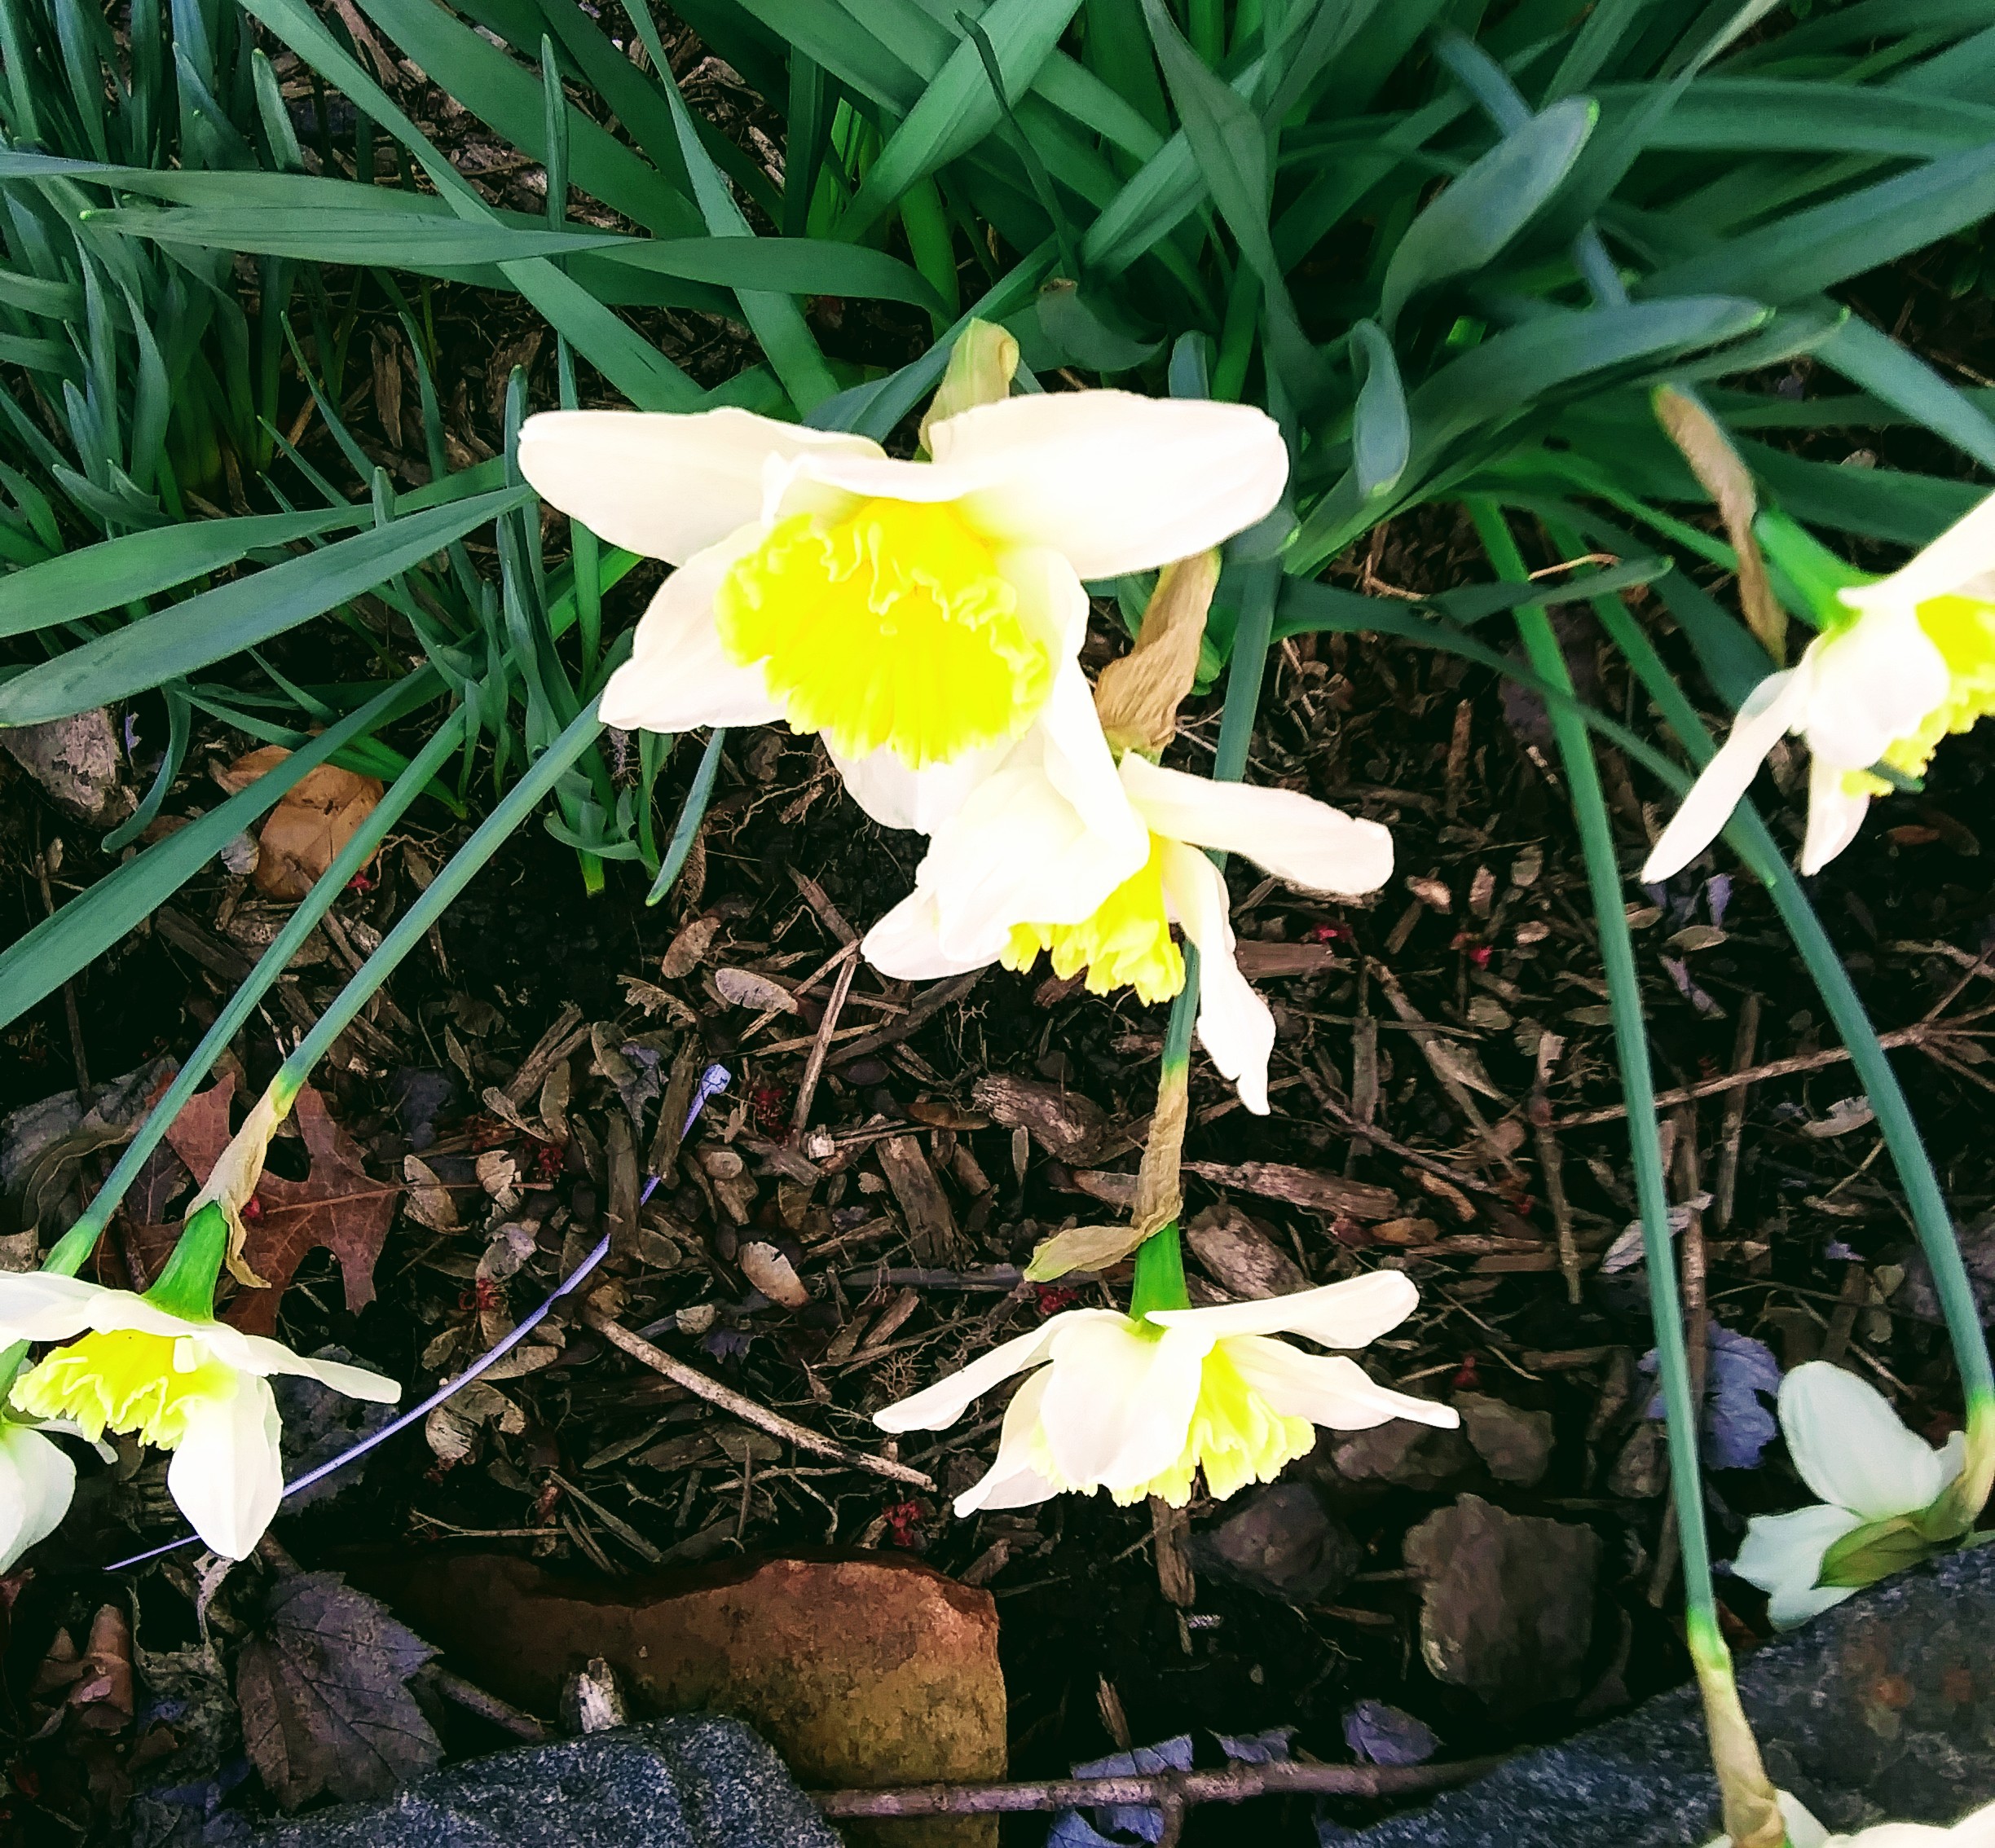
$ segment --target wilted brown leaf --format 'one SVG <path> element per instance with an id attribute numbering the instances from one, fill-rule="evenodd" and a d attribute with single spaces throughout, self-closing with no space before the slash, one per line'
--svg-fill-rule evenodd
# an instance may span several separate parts
<path id="1" fill-rule="evenodd" d="M 385 789 L 380 781 L 328 763 L 308 771 L 279 801 L 266 820 L 258 836 L 259 856 L 253 874 L 257 888 L 271 898 L 294 902 L 303 898 L 380 801 Z M 275 768 L 290 754 L 282 746 L 270 746 L 249 752 L 231 764 L 217 779 L 227 790 L 240 790 Z"/>
<path id="2" fill-rule="evenodd" d="M 341 1265 L 347 1309 L 356 1312 L 374 1300 L 373 1269 L 403 1187 L 368 1175 L 358 1146 L 330 1116 L 322 1095 L 308 1085 L 299 1093 L 293 1114 L 311 1161 L 308 1178 L 296 1181 L 265 1170 L 244 1215 L 248 1233 L 243 1260 L 270 1287 L 244 1291 L 230 1305 L 226 1318 L 248 1333 L 271 1334 L 283 1292 L 306 1254 L 321 1246 L 331 1251 Z M 214 1087 L 188 1102 L 167 1133 L 167 1141 L 200 1182 L 205 1183 L 230 1139 L 229 1107 L 235 1086 L 234 1074 L 225 1074 Z M 162 1261 L 178 1228 L 139 1228 L 135 1242 L 148 1255 L 151 1269 Z"/>
<path id="3" fill-rule="evenodd" d="M 236 1666 L 236 1693 L 243 1718 L 245 1750 L 271 1793 L 288 1809 L 324 1792 L 348 1802 L 383 1796 L 441 1758 L 441 1745 L 404 1685 L 437 1652 L 394 1620 L 377 1601 L 350 1588 L 335 1573 L 299 1573 L 285 1562 L 271 1585 L 260 1625 L 243 1643 Z"/>

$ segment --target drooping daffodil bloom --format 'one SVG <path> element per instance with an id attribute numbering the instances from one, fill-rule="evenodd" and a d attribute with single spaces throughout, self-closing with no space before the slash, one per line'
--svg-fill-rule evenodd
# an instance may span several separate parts
<path id="1" fill-rule="evenodd" d="M 1837 1366 L 1813 1361 L 1790 1371 L 1779 1388 L 1778 1414 L 1790 1454 L 1802 1479 L 1822 1499 L 1818 1504 L 1781 1516 L 1753 1517 L 1732 1570 L 1769 1594 L 1769 1618 L 1777 1628 L 1795 1627 L 1891 1570 L 1940 1548 L 1916 1529 L 1916 1519 L 1934 1507 L 1962 1469 L 1966 1439 L 1958 1432 L 1937 1450 L 1906 1428 L 1878 1390 Z M 1843 1546 L 1863 1529 L 1870 1545 Z"/>
<path id="2" fill-rule="evenodd" d="M 1887 1823 L 1871 1825 L 1852 1835 L 1831 1834 L 1792 1794 L 1781 1790 L 1776 1794 L 1788 1828 L 1788 1848 L 1995 1848 L 1995 1804 L 1980 1808 L 1949 1828 L 1922 1824 Z M 1731 1848 L 1731 1837 L 1721 1835 L 1708 1848 Z"/>
<path id="3" fill-rule="evenodd" d="M 1015 970 L 1029 968 L 1043 951 L 1060 977 L 1085 974 L 1089 991 L 1104 995 L 1126 986 L 1148 1004 L 1170 999 L 1185 985 L 1186 962 L 1171 930 L 1175 923 L 1201 955 L 1198 1038 L 1250 1110 L 1266 1113 L 1267 1063 L 1275 1034 L 1271 1013 L 1237 967 L 1226 881 L 1202 848 L 1236 852 L 1290 884 L 1332 895 L 1354 895 L 1376 889 L 1390 876 L 1394 854 L 1389 830 L 1293 790 L 1213 781 L 1160 767 L 1134 750 L 1114 759 L 1077 667 L 1058 684 L 1045 717 L 934 831 L 911 894 L 867 933 L 864 953 L 885 975 L 912 980 L 946 976 L 998 962 Z"/>
<path id="4" fill-rule="evenodd" d="M 1799 865 L 1804 874 L 1817 872 L 1854 840 L 1871 799 L 1892 790 L 1873 767 L 1882 765 L 1909 779 L 1922 774 L 1940 740 L 1995 711 L 1995 496 L 1971 511 L 1894 574 L 1874 579 L 1836 559 L 1790 521 L 1764 514 L 1755 527 L 1770 557 L 1812 605 L 1821 627 L 1795 667 L 1765 678 L 1742 705 L 1730 735 L 1693 787 L 1645 862 L 1642 879 L 1658 882 L 1682 869 L 1718 835 L 1775 745 L 1789 733 L 1802 737 L 1810 754 L 1808 823 Z"/>
<path id="5" fill-rule="evenodd" d="M 1152 1309 L 1140 1319 L 1107 1309 L 1063 1311 L 921 1393 L 876 1412 L 874 1423 L 890 1432 L 947 1428 L 977 1397 L 1022 1372 L 1028 1375 L 1006 1408 L 993 1467 L 955 1501 L 957 1515 L 1033 1504 L 1063 1492 L 1107 1489 L 1119 1504 L 1155 1495 L 1183 1507 L 1201 1469 L 1209 1494 L 1223 1499 L 1251 1482 L 1266 1481 L 1314 1445 L 1315 1428 L 1366 1429 L 1398 1417 L 1449 1428 L 1459 1423 L 1454 1409 L 1378 1386 L 1348 1354 L 1315 1355 L 1273 1337 L 1293 1333 L 1332 1349 L 1359 1349 L 1398 1324 L 1416 1306 L 1417 1290 L 1401 1272 L 1384 1271 L 1293 1295 L 1202 1309 Z"/>
<path id="6" fill-rule="evenodd" d="M 67 1452 L 37 1426 L 0 1413 L 0 1573 L 10 1570 L 24 1553 L 54 1532 L 66 1516 L 73 1495 L 76 1479 L 75 1465 Z"/>
<path id="7" fill-rule="evenodd" d="M 840 763 L 885 752 L 917 770 L 1020 737 L 1048 701 L 1059 665 L 1077 653 L 1089 608 L 1082 582 L 1146 570 L 1216 543 L 1269 514 L 1287 482 L 1288 454 L 1276 424 L 1252 407 L 1100 390 L 1009 397 L 932 421 L 926 430 L 932 461 L 897 460 L 867 438 L 777 422 L 733 407 L 687 414 L 557 411 L 528 419 L 518 438 L 519 467 L 543 497 L 610 542 L 677 565 L 638 624 L 632 658 L 611 677 L 600 711 L 608 724 L 663 732 L 786 719 L 795 731 L 819 733 Z"/>
<path id="8" fill-rule="evenodd" d="M 211 1204 L 194 1217 L 155 1285 L 142 1296 L 47 1271 L 0 1274 L 0 1343 L 61 1344 L 16 1379 L 10 1397 L 15 1410 L 37 1419 L 66 1421 L 91 1441 L 110 1430 L 173 1452 L 167 1479 L 171 1496 L 206 1546 L 227 1558 L 247 1557 L 275 1513 L 281 1495 L 280 1420 L 267 1376 L 278 1374 L 307 1375 L 349 1397 L 390 1403 L 400 1396 L 396 1382 L 362 1367 L 303 1357 L 275 1340 L 245 1334 L 213 1317 L 213 1293 L 228 1233 L 222 1212 Z"/>

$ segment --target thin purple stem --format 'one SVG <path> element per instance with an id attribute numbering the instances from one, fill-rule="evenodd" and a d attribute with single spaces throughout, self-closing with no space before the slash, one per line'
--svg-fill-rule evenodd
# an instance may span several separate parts
<path id="1" fill-rule="evenodd" d="M 549 1314 L 557 1302 L 579 1286 L 609 1253 L 610 1239 L 606 1234 L 546 1299 L 461 1374 L 443 1384 L 425 1399 L 332 1459 L 284 1486 L 285 1499 L 317 1483 L 412 1425 L 495 1366 Z M 725 1089 L 731 1078 L 727 1068 L 716 1063 L 704 1071 L 682 1128 L 682 1137 L 690 1132 L 711 1098 Z M 117 1572 L 193 1544 L 199 1536 L 189 1535 L 112 1564 L 104 1569 Z M 648 1201 L 659 1184 L 660 1176 L 650 1177 L 640 1195 L 640 1206 Z"/>

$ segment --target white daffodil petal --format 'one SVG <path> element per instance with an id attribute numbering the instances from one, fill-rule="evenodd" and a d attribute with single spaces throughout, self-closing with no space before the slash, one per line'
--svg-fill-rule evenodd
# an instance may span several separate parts
<path id="1" fill-rule="evenodd" d="M 951 762 L 915 770 L 892 747 L 884 747 L 856 759 L 843 755 L 826 739 L 820 740 L 855 802 L 871 819 L 883 826 L 931 835 L 940 830 L 959 811 L 972 791 L 1002 763 L 1009 747 L 1001 745 L 973 750 Z"/>
<path id="2" fill-rule="evenodd" d="M 173 1455 L 166 1480 L 173 1498 L 206 1546 L 222 1556 L 239 1560 L 249 1555 L 275 1516 L 281 1498 L 280 1420 L 269 1383 L 258 1375 L 239 1373 L 232 1394 L 190 1402 L 186 1410 L 186 1435 Z"/>
<path id="3" fill-rule="evenodd" d="M 1799 670 L 1789 670 L 1764 678 L 1743 702 L 1727 741 L 1702 771 L 1656 843 L 1641 871 L 1642 881 L 1654 883 L 1667 880 L 1685 867 L 1721 832 L 1773 746 L 1803 717 L 1808 682 Z"/>
<path id="4" fill-rule="evenodd" d="M 1266 1335 L 1235 1335 L 1222 1340 L 1221 1349 L 1249 1386 L 1258 1393 L 1278 1415 L 1302 1417 L 1319 1426 L 1340 1430 L 1367 1429 L 1399 1418 L 1448 1429 L 1459 1424 L 1459 1415 L 1450 1406 L 1394 1391 L 1372 1380 L 1358 1363 L 1347 1357 L 1310 1354 Z"/>
<path id="5" fill-rule="evenodd" d="M 1823 1501 L 1851 1511 L 1865 1521 L 1882 1520 L 1922 1510 L 1936 1500 L 1946 1483 L 1942 1454 L 1906 1428 L 1881 1393 L 1850 1372 L 1825 1362 L 1811 1362 L 1793 1369 L 1781 1383 L 1778 1397 L 1779 1419 L 1790 1455 L 1802 1479 Z"/>
<path id="6" fill-rule="evenodd" d="M 712 614 L 716 593 L 733 564 L 759 542 L 760 527 L 741 527 L 684 563 L 660 587 L 637 624 L 631 658 L 613 673 L 601 697 L 600 713 L 604 723 L 620 728 L 676 733 L 708 725 L 736 726 L 767 723 L 782 716 L 782 708 L 769 697 L 761 665 L 739 666 L 726 657 Z"/>
<path id="7" fill-rule="evenodd" d="M 1050 548 L 1029 545 L 1011 548 L 995 554 L 998 574 L 1012 587 L 1017 596 L 1017 616 L 1026 633 L 1057 662 L 1076 658 L 1086 637 L 1090 605 L 1086 591 L 1072 562 L 1062 552 Z"/>
<path id="8" fill-rule="evenodd" d="M 1126 1320 L 1111 1310 L 1073 1310 L 1051 1317 L 1038 1328 L 1002 1344 L 978 1357 L 967 1367 L 941 1379 L 924 1390 L 882 1409 L 874 1415 L 874 1424 L 895 1434 L 911 1429 L 942 1429 L 955 1422 L 974 1399 L 1003 1381 L 1037 1365 L 1046 1357 L 1064 1330 L 1077 1322 L 1092 1319 Z"/>
<path id="9" fill-rule="evenodd" d="M 945 979 L 989 966 L 997 954 L 1002 941 L 994 935 L 988 946 L 978 944 L 967 955 L 945 951 L 940 938 L 941 922 L 933 896 L 919 890 L 889 910 L 865 935 L 861 949 L 867 961 L 882 974 L 901 981 L 928 981 Z"/>
<path id="10" fill-rule="evenodd" d="M 1062 1479 L 1082 1488 L 1129 1486 L 1156 1474 L 1181 1454 L 1200 1387 L 1203 1359 L 1210 1343 L 1144 1334 L 1125 1317 L 1111 1315 L 1081 1322 L 1068 1319 L 1055 1343 L 1039 1418 L 1053 1462 Z"/>
<path id="11" fill-rule="evenodd" d="M 1870 800 L 1866 794 L 1850 792 L 1843 785 L 1847 772 L 1817 756 L 1811 759 L 1806 832 L 1799 860 L 1800 870 L 1808 876 L 1817 873 L 1856 839 Z"/>
<path id="12" fill-rule="evenodd" d="M 1328 1348 L 1351 1350 L 1362 1348 L 1399 1324 L 1417 1305 L 1418 1289 L 1402 1271 L 1380 1269 L 1361 1277 L 1287 1295 L 1198 1309 L 1151 1311 L 1150 1318 L 1169 1327 L 1191 1327 L 1216 1340 L 1238 1335 L 1300 1334 Z"/>
<path id="13" fill-rule="evenodd" d="M 1086 678 L 1070 652 L 1058 658 L 1051 692 L 1038 719 L 1017 742 L 977 749 L 950 763 L 914 771 L 889 747 L 857 759 L 843 757 L 826 740 L 826 748 L 859 806 L 880 824 L 937 835 L 955 820 L 981 784 L 1001 771 L 1042 770 L 1054 789 L 1072 805 L 1081 820 L 1132 843 L 1141 836 L 1141 824 L 1127 804 L 1098 719 Z"/>
<path id="14" fill-rule="evenodd" d="M 1237 851 L 1291 885 L 1330 893 L 1357 894 L 1375 891 L 1389 878 L 1394 858 L 1391 834 L 1380 824 L 1357 818 L 1296 791 L 1211 780 L 1163 768 L 1131 751 L 1121 760 L 1120 777 L 1133 804 L 1156 834 L 1203 847 Z"/>
<path id="15" fill-rule="evenodd" d="M 0 1572 L 9 1571 L 21 1555 L 55 1529 L 68 1511 L 75 1485 L 75 1466 L 67 1453 L 36 1428 L 8 1419 L 0 1420 Z"/>
<path id="16" fill-rule="evenodd" d="M 92 1311 L 101 1298 L 116 1294 L 97 1284 L 44 1271 L 0 1273 L 0 1342 L 60 1340 L 90 1327 Z"/>
<path id="17" fill-rule="evenodd" d="M 1196 1029 L 1200 1042 L 1222 1075 L 1235 1084 L 1243 1104 L 1254 1114 L 1268 1115 L 1267 1068 L 1276 1034 L 1272 1014 L 1237 967 L 1225 879 L 1201 851 L 1173 841 L 1160 839 L 1160 871 L 1169 907 L 1200 953 L 1200 983 Z"/>
<path id="18" fill-rule="evenodd" d="M 763 513 L 765 465 L 771 456 L 786 462 L 804 455 L 879 456 L 883 453 L 869 438 L 777 422 L 733 407 L 685 415 L 610 411 L 553 411 L 530 417 L 521 428 L 517 454 L 522 473 L 542 497 L 614 545 L 679 565 Z"/>
<path id="19" fill-rule="evenodd" d="M 248 1357 L 240 1364 L 245 1371 L 264 1375 L 280 1374 L 309 1377 L 348 1397 L 392 1404 L 400 1399 L 402 1388 L 397 1381 L 375 1371 L 361 1366 L 300 1355 L 279 1341 L 266 1337 L 246 1335 L 241 1337 Z"/>
<path id="20" fill-rule="evenodd" d="M 1907 605 L 1877 609 L 1835 635 L 1811 642 L 1801 670 L 1809 679 L 1803 729 L 1811 755 L 1843 769 L 1861 770 L 1877 761 L 1894 741 L 1914 732 L 1924 717 L 1946 700 L 1950 678 L 1944 656 L 1918 623 L 1916 609 Z"/>
<path id="21" fill-rule="evenodd" d="M 1981 501 L 1896 571 L 1878 582 L 1841 592 L 1844 603 L 1866 610 L 1893 605 L 1913 605 L 1939 596 L 1957 593 L 1995 565 L 1995 495 Z"/>
<path id="22" fill-rule="evenodd" d="M 1022 1384 L 1006 1410 L 997 1452 L 990 1471 L 955 1499 L 954 1511 L 960 1520 L 975 1512 L 1036 1504 L 1059 1493 L 1055 1485 L 1039 1472 L 1033 1460 L 1037 1451 L 1040 1408 L 1049 1380 L 1050 1370 L 1042 1369 Z"/>
<path id="23" fill-rule="evenodd" d="M 1853 1588 L 1820 1587 L 1817 1583 L 1823 1557 L 1829 1547 L 1865 1523 L 1848 1510 L 1820 1503 L 1781 1516 L 1754 1516 L 1732 1568 L 1734 1574 L 1769 1594 L 1769 1618 L 1778 1627 L 1792 1628 L 1850 1596 Z"/>
<path id="24" fill-rule="evenodd" d="M 1257 408 L 1202 399 L 1155 399 L 1116 390 L 1018 396 L 971 409 L 931 426 L 930 441 L 937 468 L 980 482 L 962 495 L 963 513 L 988 534 L 1063 552 L 1086 580 L 1159 566 L 1205 550 L 1263 518 L 1278 503 L 1288 475 L 1288 457 L 1277 425 Z"/>

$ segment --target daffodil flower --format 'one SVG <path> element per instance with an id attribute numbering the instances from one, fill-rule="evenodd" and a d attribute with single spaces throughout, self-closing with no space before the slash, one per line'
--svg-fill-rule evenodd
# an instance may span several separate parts
<path id="1" fill-rule="evenodd" d="M 1776 1793 L 1788 1828 L 1787 1848 L 1995 1848 L 1995 1804 L 1975 1811 L 1950 1828 L 1918 1824 L 1887 1823 L 1872 1825 L 1853 1835 L 1832 1834 L 1790 1793 Z M 1732 1848 L 1731 1837 L 1721 1836 L 1709 1844 L 1709 1848 Z"/>
<path id="2" fill-rule="evenodd" d="M 73 1495 L 76 1476 L 73 1459 L 41 1428 L 0 1413 L 0 1573 L 9 1570 L 24 1552 L 55 1531 L 66 1515 Z"/>
<path id="3" fill-rule="evenodd" d="M 1814 1361 L 1792 1370 L 1781 1385 L 1778 1407 L 1783 1434 L 1796 1469 L 1821 1503 L 1789 1514 L 1753 1518 L 1732 1570 L 1769 1594 L 1769 1617 L 1777 1627 L 1793 1627 L 1839 1603 L 1889 1569 L 1937 1549 L 1903 1523 L 1931 1509 L 1963 1467 L 1965 1439 L 1957 1432 L 1937 1450 L 1906 1428 L 1879 1392 L 1839 1366 Z M 1883 1543 L 1869 1564 L 1852 1558 L 1831 1583 L 1824 1583 L 1825 1555 L 1859 1530 L 1874 1528 Z"/>
<path id="4" fill-rule="evenodd" d="M 1006 1409 L 993 1467 L 955 1501 L 957 1515 L 1036 1503 L 1061 1492 L 1105 1489 L 1125 1505 L 1153 1494 L 1183 1507 L 1201 1469 L 1209 1494 L 1223 1499 L 1251 1482 L 1271 1481 L 1286 1463 L 1312 1449 L 1315 1428 L 1366 1429 L 1398 1417 L 1451 1428 L 1459 1421 L 1453 1409 L 1378 1386 L 1349 1355 L 1314 1355 L 1272 1336 L 1297 1333 L 1330 1349 L 1359 1349 L 1398 1324 L 1416 1307 L 1416 1288 L 1401 1272 L 1384 1272 L 1285 1296 L 1204 1309 L 1153 1309 L 1141 1319 L 1104 1309 L 1071 1310 L 1050 1317 L 1037 1330 L 1002 1344 L 953 1375 L 874 1415 L 875 1423 L 892 1433 L 951 1426 L 977 1397 L 1020 1373 L 1029 1374 Z"/>
<path id="5" fill-rule="evenodd" d="M 390 1403 L 400 1395 L 395 1382 L 364 1368 L 303 1357 L 275 1340 L 244 1334 L 212 1316 L 213 1292 L 228 1232 L 222 1212 L 212 1204 L 195 1217 L 154 1287 L 142 1296 L 45 1271 L 0 1274 L 0 1343 L 64 1343 L 15 1380 L 10 1398 L 17 1411 L 45 1420 L 65 1420 L 91 1441 L 111 1430 L 173 1452 L 167 1481 L 173 1498 L 209 1549 L 231 1559 L 247 1556 L 275 1514 L 283 1490 L 280 1419 L 268 1375 L 306 1375 L 350 1397 Z M 29 1467 L 49 1471 L 47 1459 L 31 1451 Z"/>
<path id="6" fill-rule="evenodd" d="M 1808 813 L 1800 870 L 1817 873 L 1855 838 L 1870 799 L 1892 788 L 1872 768 L 1881 764 L 1909 778 L 1922 775 L 1940 741 L 1995 710 L 1995 498 L 1991 496 L 1892 575 L 1874 580 L 1837 561 L 1790 522 L 1763 514 L 1756 529 L 1772 557 L 1814 605 L 1821 627 L 1795 667 L 1765 678 L 1742 704 L 1729 737 L 1693 785 L 1644 865 L 1643 880 L 1658 882 L 1681 869 L 1719 834 L 1773 748 L 1787 733 L 1800 735 L 1810 752 Z"/>
<path id="7" fill-rule="evenodd" d="M 519 434 L 518 464 L 540 495 L 613 543 L 672 562 L 675 570 L 638 623 L 632 658 L 610 678 L 600 710 L 606 724 L 663 732 L 786 719 L 795 731 L 820 733 L 840 762 L 886 752 L 916 770 L 1017 740 L 1049 700 L 1060 666 L 1077 653 L 1089 608 L 1081 582 L 1146 570 L 1215 544 L 1269 513 L 1287 482 L 1288 454 L 1275 423 L 1251 407 L 1094 390 L 1011 397 L 933 421 L 927 430 L 932 461 L 896 460 L 867 438 L 782 424 L 732 407 L 685 415 L 560 411 L 530 418 Z"/>
<path id="8" fill-rule="evenodd" d="M 912 893 L 865 937 L 865 954 L 883 974 L 916 980 L 960 973 L 996 961 L 1015 970 L 1029 968 L 1043 950 L 1060 977 L 1083 974 L 1093 993 L 1130 987 L 1145 1003 L 1169 1000 L 1183 987 L 1187 971 L 1173 924 L 1200 951 L 1199 1040 L 1251 1111 L 1266 1112 L 1266 1067 L 1275 1032 L 1271 1012 L 1238 970 L 1225 878 L 1202 848 L 1237 852 L 1293 886 L 1342 895 L 1374 890 L 1389 876 L 1394 856 L 1389 830 L 1292 790 L 1215 781 L 1160 767 L 1132 750 L 1115 763 L 1077 668 L 1062 680 L 1044 719 L 934 833 Z"/>

